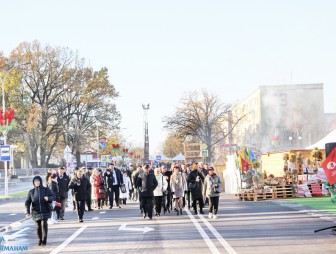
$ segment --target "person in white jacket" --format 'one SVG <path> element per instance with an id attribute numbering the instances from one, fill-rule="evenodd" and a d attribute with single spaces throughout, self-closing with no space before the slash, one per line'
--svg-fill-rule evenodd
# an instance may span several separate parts
<path id="1" fill-rule="evenodd" d="M 129 191 L 132 190 L 132 184 L 130 178 L 125 170 L 124 172 L 123 170 L 123 184 L 120 188 L 120 199 L 121 199 L 123 204 L 126 205 L 126 201 L 129 197 Z"/>
<path id="2" fill-rule="evenodd" d="M 158 183 L 158 185 L 155 189 L 154 192 L 154 200 L 155 214 L 158 218 L 160 216 L 161 212 L 162 205 L 163 199 L 163 193 L 167 191 L 168 183 L 164 176 L 161 174 L 160 169 L 161 168 L 155 168 L 154 172 L 155 174 L 156 179 Z"/>

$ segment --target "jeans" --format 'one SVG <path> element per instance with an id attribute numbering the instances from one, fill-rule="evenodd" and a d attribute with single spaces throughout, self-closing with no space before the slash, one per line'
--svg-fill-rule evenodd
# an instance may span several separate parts
<path id="1" fill-rule="evenodd" d="M 82 201 L 76 201 L 77 209 L 78 219 L 80 220 L 84 219 L 83 218 L 85 207 L 85 200 L 80 200 Z"/>

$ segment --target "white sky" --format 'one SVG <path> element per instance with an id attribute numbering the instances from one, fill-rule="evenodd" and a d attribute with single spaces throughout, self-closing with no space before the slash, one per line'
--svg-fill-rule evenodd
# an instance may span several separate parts
<path id="1" fill-rule="evenodd" d="M 243 99 L 261 85 L 297 84 L 306 83 L 324 83 L 325 93 L 325 112 L 336 112 L 336 49 L 336 0 L 234 0 L 230 1 L 220 0 L 117 0 L 60 0 L 56 1 L 34 0 L 0 0 L 1 25 L 0 48 L 7 56 L 20 42 L 37 40 L 55 46 L 66 46 L 78 52 L 96 69 L 106 66 L 109 70 L 111 81 L 120 93 L 120 97 L 116 103 L 122 115 L 122 131 L 127 140 L 138 145 L 143 145 L 143 116 L 142 103 L 150 103 L 149 119 L 150 153 L 155 154 L 166 134 L 162 128 L 162 117 L 173 113 L 178 101 L 187 91 L 205 89 L 218 94 L 223 101 L 230 103 Z"/>

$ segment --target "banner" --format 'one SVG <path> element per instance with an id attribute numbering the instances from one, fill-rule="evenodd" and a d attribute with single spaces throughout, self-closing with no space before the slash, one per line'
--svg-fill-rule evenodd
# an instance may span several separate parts
<path id="1" fill-rule="evenodd" d="M 249 163 L 241 157 L 241 161 L 242 171 L 245 171 L 249 170 Z"/>
<path id="2" fill-rule="evenodd" d="M 336 148 L 334 148 L 323 163 L 322 166 L 327 177 L 329 182 L 331 185 L 336 183 Z"/>
<path id="3" fill-rule="evenodd" d="M 99 148 L 102 149 L 106 149 L 106 147 L 107 139 L 105 138 L 99 138 Z"/>

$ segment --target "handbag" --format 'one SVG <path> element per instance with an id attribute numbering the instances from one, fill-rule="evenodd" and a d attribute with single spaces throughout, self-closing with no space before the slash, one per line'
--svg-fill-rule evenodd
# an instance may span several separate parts
<path id="1" fill-rule="evenodd" d="M 221 191 L 219 186 L 215 187 L 213 187 L 213 192 L 216 193 L 220 193 Z"/>
<path id="2" fill-rule="evenodd" d="M 196 183 L 192 183 L 190 182 L 188 186 L 190 190 L 191 189 L 195 189 L 196 187 Z"/>
<path id="3" fill-rule="evenodd" d="M 120 189 L 122 193 L 126 193 L 127 192 L 125 184 L 122 184 L 120 188 Z"/>
<path id="4" fill-rule="evenodd" d="M 101 194 L 105 193 L 105 189 L 100 189 L 97 191 Z"/>

